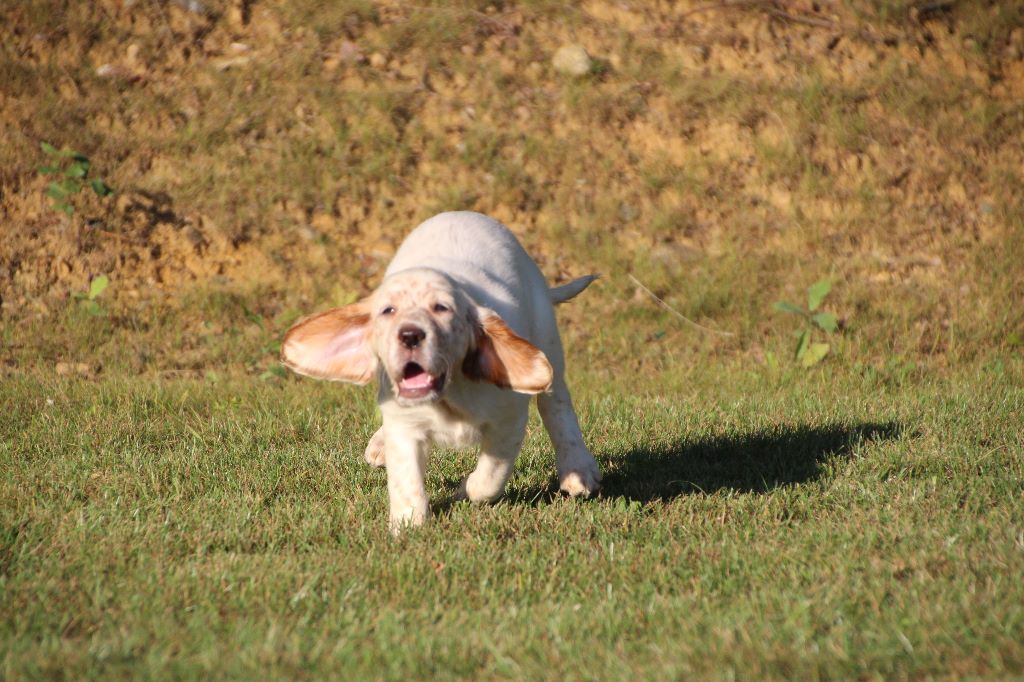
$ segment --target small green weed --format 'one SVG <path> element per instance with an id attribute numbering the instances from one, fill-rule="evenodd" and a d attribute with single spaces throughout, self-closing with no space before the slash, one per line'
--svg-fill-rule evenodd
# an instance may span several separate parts
<path id="1" fill-rule="evenodd" d="M 282 366 L 277 364 L 273 364 L 268 367 L 268 369 L 260 374 L 258 378 L 262 381 L 267 381 L 275 379 L 284 379 L 288 377 L 288 371 Z"/>
<path id="2" fill-rule="evenodd" d="M 93 315 L 98 315 L 102 312 L 97 298 L 109 287 L 109 278 L 105 275 L 101 275 L 91 280 L 88 292 L 77 292 L 72 295 L 76 300 L 81 301 L 86 311 Z"/>
<path id="3" fill-rule="evenodd" d="M 95 194 L 102 197 L 112 194 L 113 190 L 99 177 L 87 179 L 90 163 L 86 156 L 71 150 L 59 150 L 49 143 L 40 142 L 41 149 L 51 160 L 51 164 L 39 167 L 38 171 L 44 175 L 58 175 L 60 179 L 49 182 L 47 193 L 54 202 L 55 208 L 69 215 L 74 214 L 74 207 L 71 202 L 71 198 L 76 195 L 88 184 Z"/>
<path id="4" fill-rule="evenodd" d="M 831 288 L 831 281 L 824 279 L 812 285 L 808 290 L 807 308 L 784 301 L 779 301 L 774 304 L 775 310 L 800 316 L 805 322 L 804 328 L 796 332 L 797 342 L 793 357 L 805 367 L 810 367 L 819 363 L 830 351 L 829 343 L 812 342 L 812 336 L 816 328 L 828 333 L 837 332 L 838 324 L 836 317 L 831 313 L 818 310 Z"/>

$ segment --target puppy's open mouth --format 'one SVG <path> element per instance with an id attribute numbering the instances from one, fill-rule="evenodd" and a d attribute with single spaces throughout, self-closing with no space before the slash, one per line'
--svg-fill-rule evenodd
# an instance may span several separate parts
<path id="1" fill-rule="evenodd" d="M 402 377 L 398 382 L 399 397 L 412 399 L 421 398 L 440 392 L 444 385 L 446 375 L 435 376 L 429 373 L 421 366 L 414 362 L 408 362 L 403 369 Z"/>

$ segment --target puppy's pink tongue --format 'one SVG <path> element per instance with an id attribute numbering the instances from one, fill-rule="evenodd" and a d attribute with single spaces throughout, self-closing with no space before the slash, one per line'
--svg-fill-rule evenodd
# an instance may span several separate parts
<path id="1" fill-rule="evenodd" d="M 399 386 L 402 389 L 411 389 L 426 388 L 430 386 L 432 382 L 432 377 L 426 372 L 421 372 L 410 377 L 405 377 L 400 381 Z"/>

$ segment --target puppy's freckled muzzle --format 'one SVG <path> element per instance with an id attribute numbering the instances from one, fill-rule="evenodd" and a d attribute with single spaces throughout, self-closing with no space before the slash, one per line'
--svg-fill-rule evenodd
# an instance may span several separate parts
<path id="1" fill-rule="evenodd" d="M 399 398 L 415 400 L 430 397 L 436 397 L 444 387 L 446 376 L 443 372 L 440 376 L 432 375 L 416 362 L 408 362 L 403 369 L 401 379 L 397 382 Z"/>

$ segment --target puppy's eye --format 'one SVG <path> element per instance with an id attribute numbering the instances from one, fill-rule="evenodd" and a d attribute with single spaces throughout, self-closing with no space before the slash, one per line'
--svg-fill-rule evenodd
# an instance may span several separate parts
<path id="1" fill-rule="evenodd" d="M 392 306 L 387 306 L 382 309 L 380 314 L 383 316 L 387 316 L 391 315 L 395 313 L 395 308 Z"/>
<path id="2" fill-rule="evenodd" d="M 435 303 L 433 307 L 433 311 L 437 313 L 444 313 L 452 311 L 449 306 L 442 303 Z"/>

